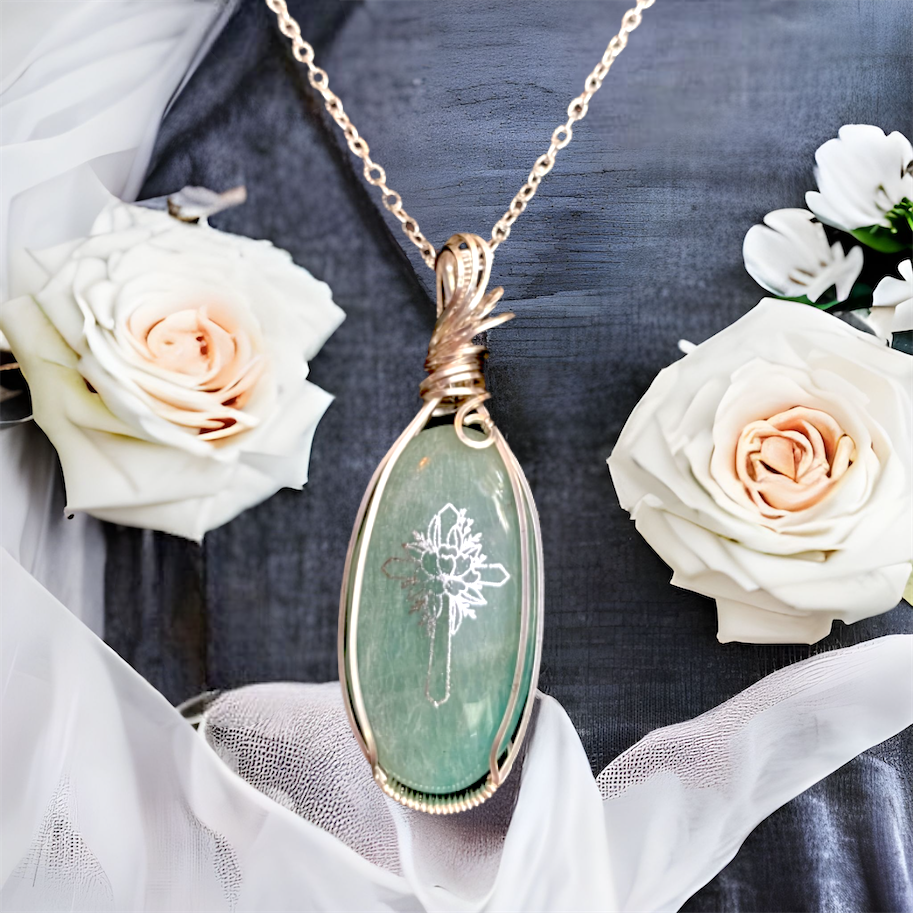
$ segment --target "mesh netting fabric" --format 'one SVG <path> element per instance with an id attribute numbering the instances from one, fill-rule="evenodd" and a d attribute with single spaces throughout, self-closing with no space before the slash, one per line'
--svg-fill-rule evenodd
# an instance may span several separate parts
<path id="1" fill-rule="evenodd" d="M 202 731 L 208 743 L 227 766 L 265 795 L 331 834 L 372 863 L 397 874 L 401 873 L 396 825 L 384 794 L 378 789 L 363 756 L 350 731 L 338 684 L 309 685 L 283 683 L 250 686 L 223 694 L 209 707 Z"/>
<path id="2" fill-rule="evenodd" d="M 12 899 L 17 910 L 44 910 L 62 908 L 108 911 L 115 909 L 113 890 L 102 866 L 77 829 L 75 818 L 75 798 L 69 779 L 64 777 L 52 795 L 43 819 L 27 853 L 17 864 L 0 894 L 0 906 L 7 910 Z M 28 890 L 19 892 L 20 885 Z"/>
<path id="3" fill-rule="evenodd" d="M 338 683 L 321 684 L 274 683 L 249 686 L 222 694 L 209 705 L 201 731 L 209 744 L 227 766 L 261 792 L 309 822 L 327 831 L 367 860 L 391 872 L 402 874 L 401 843 L 407 842 L 417 878 L 476 901 L 490 891 L 496 877 L 500 855 L 518 793 L 523 756 L 519 757 L 513 775 L 495 795 L 481 807 L 457 816 L 439 817 L 412 811 L 387 798 L 375 785 L 370 769 L 351 732 Z"/>
<path id="4" fill-rule="evenodd" d="M 604 803 L 605 831 L 612 860 L 614 891 L 629 904 L 649 908 L 651 892 L 673 905 L 695 879 L 703 882 L 698 856 L 707 873 L 717 872 L 734 854 L 746 833 L 796 786 L 792 780 L 814 782 L 814 777 L 803 770 L 808 749 L 828 739 L 850 742 L 855 736 L 840 734 L 835 708 L 850 706 L 855 698 L 874 702 L 877 688 L 866 696 L 865 678 L 875 647 L 863 646 L 819 656 L 772 674 L 725 703 L 692 720 L 653 731 L 614 760 L 597 776 L 595 784 Z M 433 884 L 468 902 L 482 902 L 493 890 L 523 777 L 522 764 L 492 800 L 470 813 L 444 818 L 409 811 L 383 796 L 372 781 L 368 767 L 349 730 L 338 683 L 326 685 L 259 684 L 222 695 L 208 710 L 205 735 L 217 754 L 252 785 L 378 864 L 425 884 Z M 705 853 L 667 852 L 653 836 L 656 827 L 666 828 L 670 848 L 696 830 L 714 836 Z M 759 783 L 768 802 L 758 801 Z M 644 888 L 661 879 L 663 888 Z M 526 746 L 536 739 L 533 728 Z"/>
<path id="5" fill-rule="evenodd" d="M 597 784 L 603 799 L 611 799 L 663 772 L 672 774 L 691 790 L 709 787 L 723 789 L 733 776 L 742 772 L 746 745 L 739 737 L 748 724 L 759 720 L 765 711 L 801 696 L 796 712 L 811 715 L 828 699 L 820 693 L 822 688 L 836 685 L 834 664 L 823 654 L 774 673 L 724 703 L 693 719 L 653 731 L 620 755 L 597 776 Z"/>

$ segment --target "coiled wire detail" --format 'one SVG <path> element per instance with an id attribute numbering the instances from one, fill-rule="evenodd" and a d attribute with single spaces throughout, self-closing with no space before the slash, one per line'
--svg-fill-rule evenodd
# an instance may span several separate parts
<path id="1" fill-rule="evenodd" d="M 497 287 L 488 291 L 493 252 L 488 242 L 473 234 L 459 233 L 452 236 L 438 254 L 435 263 L 437 278 L 437 318 L 424 366 L 429 376 L 420 385 L 420 394 L 427 403 L 435 402 L 433 417 L 455 414 L 454 428 L 461 441 L 468 446 L 480 449 L 493 444 L 494 424 L 484 404 L 492 395 L 485 388 L 484 366 L 488 348 L 477 340 L 480 335 L 511 320 L 515 315 L 509 311 L 491 315 L 503 295 L 503 288 Z M 487 433 L 481 440 L 465 434 L 466 425 L 480 425 Z"/>

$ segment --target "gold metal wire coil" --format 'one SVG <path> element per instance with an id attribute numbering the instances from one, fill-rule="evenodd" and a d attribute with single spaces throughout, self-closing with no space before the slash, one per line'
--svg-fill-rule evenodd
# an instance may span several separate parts
<path id="1" fill-rule="evenodd" d="M 413 810 L 434 815 L 447 815 L 463 812 L 478 807 L 494 795 L 499 787 L 488 777 L 479 785 L 455 795 L 433 796 L 417 792 L 402 784 L 376 767 L 374 771 L 374 778 L 385 794 L 395 801 Z"/>
<path id="2" fill-rule="evenodd" d="M 490 396 L 485 386 L 484 367 L 488 349 L 475 340 L 479 335 L 512 319 L 513 313 L 492 314 L 503 293 L 501 286 L 487 291 L 493 257 L 491 245 L 477 235 L 460 233 L 452 236 L 437 256 L 435 268 L 437 275 L 437 318 L 424 366 L 429 375 L 420 385 L 420 393 L 424 401 L 435 404 L 433 416 L 455 414 L 455 430 L 466 445 L 478 448 L 491 446 L 491 418 L 483 405 Z M 488 433 L 482 441 L 465 436 L 463 427 L 468 424 L 480 424 Z"/>

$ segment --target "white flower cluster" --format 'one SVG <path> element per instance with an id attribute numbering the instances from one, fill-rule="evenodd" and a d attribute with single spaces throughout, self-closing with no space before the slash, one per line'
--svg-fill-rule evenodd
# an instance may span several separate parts
<path id="1" fill-rule="evenodd" d="M 841 303 L 848 307 L 870 307 L 863 315 L 872 331 L 890 344 L 895 333 L 913 329 L 913 268 L 909 255 L 913 224 L 913 144 L 898 131 L 887 135 L 879 127 L 868 125 L 843 125 L 837 137 L 826 142 L 816 151 L 815 175 L 819 190 L 806 193 L 807 209 L 780 209 L 766 215 L 762 225 L 753 225 L 744 238 L 743 253 L 746 270 L 765 289 L 780 297 L 828 308 Z M 864 266 L 863 246 L 880 254 L 908 254 L 895 267 L 900 276 L 884 275 L 873 290 L 857 283 Z M 825 224 L 862 242 L 846 251 L 840 240 L 829 243 Z"/>

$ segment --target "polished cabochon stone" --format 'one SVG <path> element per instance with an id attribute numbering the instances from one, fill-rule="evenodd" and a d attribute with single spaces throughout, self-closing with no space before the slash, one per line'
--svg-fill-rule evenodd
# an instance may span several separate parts
<path id="1" fill-rule="evenodd" d="M 491 747 L 508 705 L 521 636 L 522 582 L 520 519 L 508 472 L 496 446 L 476 450 L 461 443 L 451 424 L 423 431 L 408 443 L 392 470 L 380 500 L 364 563 L 355 651 L 366 714 L 377 745 L 378 763 L 388 776 L 417 791 L 439 795 L 467 789 L 487 774 Z M 531 630 L 521 697 L 506 735 L 511 736 L 529 691 L 533 635 Z M 536 548 L 530 548 L 531 567 L 536 568 Z M 469 436 L 480 437 L 477 431 L 466 429 Z"/>

